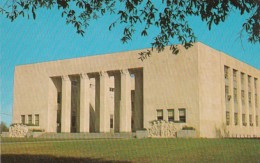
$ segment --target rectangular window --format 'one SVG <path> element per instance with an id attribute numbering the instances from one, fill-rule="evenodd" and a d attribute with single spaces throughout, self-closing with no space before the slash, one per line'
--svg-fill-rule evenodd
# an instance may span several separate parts
<path id="1" fill-rule="evenodd" d="M 245 84 L 244 83 L 244 73 L 241 73 L 241 85 Z"/>
<path id="2" fill-rule="evenodd" d="M 237 75 L 237 70 L 233 70 L 233 82 L 236 82 L 237 80 L 237 76 L 236 73 Z"/>
<path id="3" fill-rule="evenodd" d="M 71 118 L 71 127 L 75 127 L 76 125 L 76 116 L 74 114 Z"/>
<path id="4" fill-rule="evenodd" d="M 72 86 L 77 86 L 78 81 L 76 80 L 72 80 L 71 83 Z"/>
<path id="5" fill-rule="evenodd" d="M 25 115 L 21 115 L 21 123 L 24 124 L 25 124 Z"/>
<path id="6" fill-rule="evenodd" d="M 179 120 L 180 122 L 184 122 L 185 124 L 186 120 L 186 109 L 182 108 L 183 109 L 179 109 Z"/>
<path id="7" fill-rule="evenodd" d="M 110 92 L 114 92 L 114 88 L 110 87 L 109 90 Z"/>
<path id="8" fill-rule="evenodd" d="M 246 115 L 244 114 L 242 114 L 242 120 L 243 126 L 247 126 L 246 119 Z"/>
<path id="9" fill-rule="evenodd" d="M 242 104 L 245 104 L 245 95 L 244 90 L 241 90 L 241 98 Z"/>
<path id="10" fill-rule="evenodd" d="M 257 98 L 257 94 L 255 94 L 255 107 L 257 108 L 258 107 Z"/>
<path id="11" fill-rule="evenodd" d="M 248 92 L 248 98 L 249 104 L 251 107 L 251 92 Z"/>
<path id="12" fill-rule="evenodd" d="M 163 120 L 163 110 L 157 110 L 157 120 Z"/>
<path id="13" fill-rule="evenodd" d="M 238 125 L 238 113 L 234 113 L 234 117 L 235 125 Z"/>
<path id="14" fill-rule="evenodd" d="M 225 79 L 228 79 L 228 67 L 226 66 L 225 65 L 224 70 Z"/>
<path id="15" fill-rule="evenodd" d="M 250 127 L 251 126 L 253 126 L 252 115 L 251 113 L 249 116 Z"/>
<path id="16" fill-rule="evenodd" d="M 113 126 L 113 115 L 111 113 L 110 118 L 110 127 L 112 130 Z"/>
<path id="17" fill-rule="evenodd" d="M 61 102 L 62 96 L 60 95 L 62 95 L 61 92 L 57 92 L 57 103 L 60 104 L 61 104 Z"/>
<path id="18" fill-rule="evenodd" d="M 225 88 L 225 95 L 226 99 L 228 99 L 229 91 L 229 86 L 226 85 Z"/>
<path id="19" fill-rule="evenodd" d="M 251 85 L 250 80 L 251 80 L 251 76 L 248 76 L 248 91 L 252 90 L 251 89 Z"/>
<path id="20" fill-rule="evenodd" d="M 28 115 L 28 124 L 32 124 L 32 115 Z"/>
<path id="21" fill-rule="evenodd" d="M 168 112 L 168 120 L 169 122 L 173 122 L 174 120 L 174 109 L 169 109 Z"/>
<path id="22" fill-rule="evenodd" d="M 39 126 L 39 114 L 35 114 L 35 125 L 38 126 Z"/>
<path id="23" fill-rule="evenodd" d="M 256 126 L 258 126 L 258 115 L 256 115 Z"/>
<path id="24" fill-rule="evenodd" d="M 230 115 L 229 111 L 226 111 L 226 125 L 229 125 L 230 123 Z"/>
<path id="25" fill-rule="evenodd" d="M 237 104 L 237 89 L 235 87 L 233 90 L 234 98 L 234 100 Z"/>

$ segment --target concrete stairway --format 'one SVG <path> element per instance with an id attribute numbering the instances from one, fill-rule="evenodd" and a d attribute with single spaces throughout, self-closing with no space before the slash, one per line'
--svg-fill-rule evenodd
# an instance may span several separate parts
<path id="1" fill-rule="evenodd" d="M 133 138 L 135 137 L 135 133 L 45 133 L 37 137 L 38 138 L 55 139 L 93 139 L 100 138 L 105 139 L 105 138 L 109 139 L 110 138 L 123 138 L 128 139 Z"/>

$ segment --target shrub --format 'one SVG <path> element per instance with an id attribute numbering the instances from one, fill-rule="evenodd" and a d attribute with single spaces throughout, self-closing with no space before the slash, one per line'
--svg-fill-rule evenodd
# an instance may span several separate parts
<path id="1" fill-rule="evenodd" d="M 183 126 L 182 130 L 195 130 L 195 128 L 190 126 Z"/>
<path id="2" fill-rule="evenodd" d="M 30 131 L 35 132 L 44 132 L 46 130 L 42 129 L 33 129 Z"/>

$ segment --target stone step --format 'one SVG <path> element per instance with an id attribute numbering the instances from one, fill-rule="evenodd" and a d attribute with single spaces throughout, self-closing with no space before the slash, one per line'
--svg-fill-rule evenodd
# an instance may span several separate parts
<path id="1" fill-rule="evenodd" d="M 128 139 L 133 138 L 135 137 L 135 133 L 45 133 L 37 137 L 38 138 L 56 139 L 87 139 L 104 138 L 124 138 Z"/>

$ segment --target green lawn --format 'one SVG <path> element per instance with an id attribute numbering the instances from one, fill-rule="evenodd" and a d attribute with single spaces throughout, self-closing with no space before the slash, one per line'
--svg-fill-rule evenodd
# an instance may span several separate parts
<path id="1" fill-rule="evenodd" d="M 108 162 L 112 161 L 133 162 L 260 162 L 260 139 L 101 139 L 79 140 L 68 140 L 60 142 L 53 140 L 46 142 L 42 140 L 34 139 L 13 139 L 14 143 L 11 143 L 10 139 L 2 139 L 1 150 L 2 162 L 52 162 L 56 161 L 61 162 Z"/>

